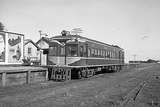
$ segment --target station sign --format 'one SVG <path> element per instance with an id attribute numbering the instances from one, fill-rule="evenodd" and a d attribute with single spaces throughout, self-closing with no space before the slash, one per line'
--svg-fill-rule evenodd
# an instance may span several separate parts
<path id="1" fill-rule="evenodd" d="M 22 63 L 22 59 L 24 58 L 23 55 L 24 48 L 23 43 L 24 39 L 24 35 L 16 33 L 8 32 L 0 32 L 0 64 L 18 64 Z"/>

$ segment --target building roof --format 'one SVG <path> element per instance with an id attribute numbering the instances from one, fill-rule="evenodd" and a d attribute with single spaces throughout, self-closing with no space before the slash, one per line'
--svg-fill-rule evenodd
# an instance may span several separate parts
<path id="1" fill-rule="evenodd" d="M 13 32 L 4 31 L 0 31 L 2 33 L 6 33 L 18 35 L 24 36 L 24 34 L 17 33 Z"/>
<path id="2" fill-rule="evenodd" d="M 48 45 L 50 41 L 50 38 L 44 37 L 43 37 L 36 42 L 37 45 L 40 41 L 45 41 Z"/>
<path id="3" fill-rule="evenodd" d="M 28 45 L 26 44 L 31 43 L 36 47 L 38 48 L 36 49 L 40 49 L 36 43 L 35 43 L 30 39 L 25 39 L 24 41 L 24 45 Z"/>
<path id="4" fill-rule="evenodd" d="M 37 44 L 41 41 L 42 41 L 46 42 L 49 46 L 56 45 L 63 45 L 61 43 L 57 41 L 50 38 L 44 37 L 43 36 L 42 38 L 35 43 Z"/>

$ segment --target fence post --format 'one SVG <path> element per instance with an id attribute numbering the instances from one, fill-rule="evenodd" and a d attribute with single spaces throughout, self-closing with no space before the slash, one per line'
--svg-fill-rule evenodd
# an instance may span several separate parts
<path id="1" fill-rule="evenodd" d="M 3 72 L 2 75 L 2 86 L 5 86 L 6 84 L 6 72 Z"/>
<path id="2" fill-rule="evenodd" d="M 26 83 L 29 84 L 31 82 L 30 78 L 31 72 L 30 70 L 26 72 Z"/>
<path id="3" fill-rule="evenodd" d="M 45 80 L 48 81 L 48 70 L 45 70 Z"/>

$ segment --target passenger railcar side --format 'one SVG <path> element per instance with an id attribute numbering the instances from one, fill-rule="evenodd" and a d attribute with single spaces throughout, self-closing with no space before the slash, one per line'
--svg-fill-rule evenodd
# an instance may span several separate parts
<path id="1" fill-rule="evenodd" d="M 84 38 L 84 37 L 73 35 L 63 37 L 63 36 L 54 37 L 53 39 L 58 41 L 59 43 L 60 41 L 59 45 L 54 45 L 56 44 L 51 45 L 49 49 L 49 61 L 53 63 L 53 64 L 60 65 L 80 66 L 88 65 L 92 65 L 111 64 L 123 64 L 124 62 L 124 51 L 120 47 L 106 44 L 96 41 Z"/>

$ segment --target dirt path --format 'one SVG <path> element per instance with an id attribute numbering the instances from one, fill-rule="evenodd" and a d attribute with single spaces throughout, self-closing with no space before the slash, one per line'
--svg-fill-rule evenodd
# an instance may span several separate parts
<path id="1" fill-rule="evenodd" d="M 136 68 L 121 72 L 101 74 L 94 77 L 80 80 L 73 80 L 69 82 L 59 83 L 61 82 L 56 82 L 48 81 L 50 82 L 29 85 L 0 88 L 0 107 L 54 107 L 104 107 L 127 106 L 128 105 L 132 106 L 143 102 L 144 92 L 142 95 L 142 91 L 139 92 L 134 102 L 131 103 L 131 98 L 135 95 L 133 89 L 140 85 L 139 84 L 144 82 L 145 81 L 149 81 L 151 76 L 155 75 L 155 74 L 159 73 L 160 69 L 160 65 L 154 64 L 146 66 L 141 66 L 140 68 Z M 146 92 L 148 91 L 143 91 Z M 137 102 L 140 101 L 142 102 Z"/>

